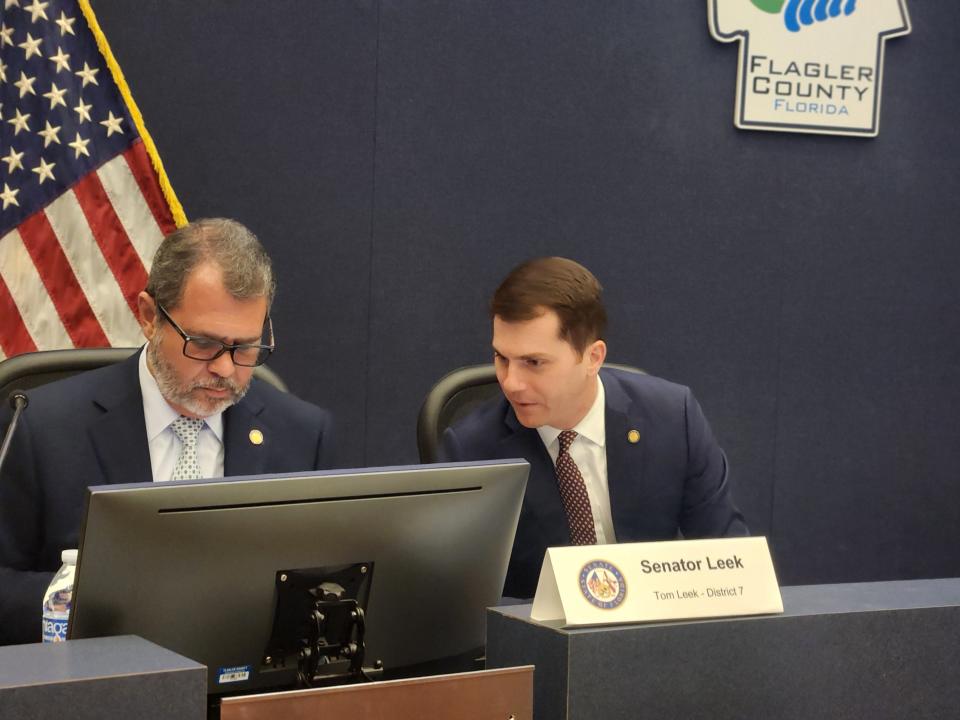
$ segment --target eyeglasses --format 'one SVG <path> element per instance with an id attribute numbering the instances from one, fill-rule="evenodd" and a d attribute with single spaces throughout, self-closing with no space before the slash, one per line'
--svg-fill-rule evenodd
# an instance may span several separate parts
<path id="1" fill-rule="evenodd" d="M 163 316 L 184 340 L 183 353 L 188 358 L 205 361 L 213 361 L 226 352 L 230 353 L 233 363 L 238 366 L 249 367 L 255 367 L 263 364 L 275 349 L 275 345 L 272 324 L 272 319 L 268 316 L 266 322 L 266 332 L 269 338 L 269 345 L 249 344 L 228 345 L 218 340 L 203 336 L 190 336 L 178 325 L 161 305 L 157 302 L 157 307 Z"/>

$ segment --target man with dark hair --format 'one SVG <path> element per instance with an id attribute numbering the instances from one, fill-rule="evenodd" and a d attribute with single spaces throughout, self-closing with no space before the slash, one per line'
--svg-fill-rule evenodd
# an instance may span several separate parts
<path id="1" fill-rule="evenodd" d="M 245 227 L 231 219 L 199 220 L 168 235 L 155 255 L 146 290 L 137 297 L 140 323 L 147 343 L 144 349 L 123 362 L 31 390 L 30 403 L 17 429 L 0 483 L 0 644 L 39 641 L 41 632 L 41 607 L 44 591 L 59 563 L 61 549 L 77 548 L 85 488 L 92 485 L 204 478 L 317 469 L 331 465 L 330 415 L 323 410 L 253 378 L 253 370 L 272 354 L 275 344 L 269 312 L 275 288 L 270 259 L 256 237 Z"/>
<path id="2" fill-rule="evenodd" d="M 459 461 L 522 457 L 532 464 L 505 585 L 504 596 L 526 598 L 534 595 L 545 551 L 552 546 L 746 535 L 749 531 L 731 496 L 726 459 L 690 389 L 648 375 L 604 367 L 606 318 L 599 281 L 584 267 L 570 260 L 554 257 L 531 260 L 515 268 L 496 290 L 491 303 L 494 361 L 503 397 L 488 403 L 446 431 L 443 440 L 444 460 Z"/>

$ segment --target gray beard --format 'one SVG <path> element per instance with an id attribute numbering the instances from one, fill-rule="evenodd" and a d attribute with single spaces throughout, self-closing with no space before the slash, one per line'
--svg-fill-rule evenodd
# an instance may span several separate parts
<path id="1" fill-rule="evenodd" d="M 216 415 L 242 399 L 249 388 L 249 382 L 244 386 L 230 378 L 215 377 L 204 381 L 192 381 L 181 385 L 173 367 L 164 357 L 160 351 L 161 338 L 159 331 L 148 344 L 147 349 L 149 363 L 161 394 L 168 403 L 182 407 L 194 415 L 204 418 Z M 230 390 L 230 396 L 219 400 L 200 399 L 191 394 L 198 388 L 225 389 Z"/>

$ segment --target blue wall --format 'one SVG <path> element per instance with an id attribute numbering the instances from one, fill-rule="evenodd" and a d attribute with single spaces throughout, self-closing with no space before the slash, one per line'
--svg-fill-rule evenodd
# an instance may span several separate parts
<path id="1" fill-rule="evenodd" d="M 732 122 L 738 49 L 709 38 L 705 2 L 648 0 L 379 0 L 229 2 L 94 0 L 93 5 L 130 84 L 189 217 L 226 214 L 257 230 L 275 258 L 282 283 L 274 315 L 281 348 L 273 365 L 297 393 L 336 412 L 343 466 L 415 462 L 415 416 L 430 385 L 450 368 L 490 358 L 486 299 L 498 280 L 519 260 L 542 254 L 570 255 L 589 266 L 604 283 L 611 316 L 610 355 L 694 388 L 732 462 L 738 495 L 753 529 L 769 536 L 784 584 L 960 575 L 960 494 L 958 269 L 960 62 L 960 3 L 909 0 L 914 33 L 887 43 L 880 137 L 861 139 L 737 131 Z"/>

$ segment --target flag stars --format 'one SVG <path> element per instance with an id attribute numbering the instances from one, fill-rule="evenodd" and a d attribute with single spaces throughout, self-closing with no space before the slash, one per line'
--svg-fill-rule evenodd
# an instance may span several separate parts
<path id="1" fill-rule="evenodd" d="M 24 155 L 24 151 L 18 152 L 11 146 L 8 154 L 0 159 L 7 164 L 7 173 L 12 174 L 17 169 L 25 169 L 22 163 L 22 159 Z"/>
<path id="2" fill-rule="evenodd" d="M 41 2 L 38 0 L 33 0 L 32 4 L 23 7 L 23 11 L 31 13 L 31 22 L 36 23 L 38 19 L 42 17 L 42 19 L 47 20 L 49 19 L 45 11 L 45 9 L 49 6 L 49 2 Z"/>
<path id="3" fill-rule="evenodd" d="M 13 27 L 9 27 L 3 22 L 0 26 L 0 48 L 6 45 L 15 46 L 12 39 Z"/>
<path id="4" fill-rule="evenodd" d="M 84 62 L 83 70 L 73 73 L 82 79 L 82 87 L 85 87 L 91 83 L 98 86 L 98 82 L 95 77 L 99 70 L 98 68 L 90 68 L 87 62 Z"/>
<path id="5" fill-rule="evenodd" d="M 50 104 L 50 110 L 53 110 L 58 104 L 67 107 L 67 105 L 63 97 L 66 94 L 67 90 L 58 88 L 55 83 L 51 83 L 51 88 L 49 92 L 43 94 L 43 96 L 49 100 Z"/>
<path id="6" fill-rule="evenodd" d="M 38 181 L 41 185 L 48 179 L 55 182 L 55 178 L 53 174 L 53 170 L 55 167 L 55 163 L 48 163 L 41 157 L 40 163 L 37 167 L 31 168 L 33 172 L 37 173 L 38 177 Z"/>
<path id="7" fill-rule="evenodd" d="M 56 72 L 58 73 L 63 71 L 70 72 L 70 67 L 68 62 L 70 55 L 63 52 L 63 48 L 58 46 L 56 54 L 49 57 L 49 61 L 56 63 Z"/>
<path id="8" fill-rule="evenodd" d="M 107 137 L 111 137 L 114 132 L 120 133 L 124 132 L 120 125 L 123 121 L 123 117 L 115 117 L 111 110 L 107 119 L 98 123 L 102 125 L 107 129 Z"/>
<path id="9" fill-rule="evenodd" d="M 86 146 L 90 143 L 90 139 L 82 139 L 78 131 L 74 141 L 68 143 L 69 147 L 73 148 L 75 152 L 75 158 L 78 159 L 82 154 L 88 157 L 91 156 Z"/>
<path id="10" fill-rule="evenodd" d="M 8 66 L 0 60 L 0 82 L 6 82 L 7 80 L 6 74 L 6 70 Z"/>
<path id="11" fill-rule="evenodd" d="M 4 9 L 8 9 L 11 7 L 19 7 L 19 0 L 5 0 Z"/>
<path id="12" fill-rule="evenodd" d="M 62 126 L 51 126 L 48 120 L 45 122 L 46 128 L 37 132 L 38 135 L 44 138 L 44 148 L 48 147 L 50 144 L 54 143 L 61 144 L 58 134 Z"/>
<path id="13" fill-rule="evenodd" d="M 21 191 L 15 190 L 5 183 L 3 185 L 3 191 L 0 195 L 0 200 L 3 200 L 3 209 L 6 210 L 11 205 L 15 205 L 20 208 L 20 203 L 17 202 L 17 194 Z"/>
<path id="14" fill-rule="evenodd" d="M 43 43 L 43 38 L 33 38 L 29 31 L 26 36 L 26 40 L 17 46 L 25 50 L 25 59 L 29 60 L 34 55 L 42 56 L 39 47 Z"/>
<path id="15" fill-rule="evenodd" d="M 28 77 L 21 71 L 20 76 L 20 80 L 12 84 L 19 89 L 20 93 L 19 97 L 22 99 L 25 95 L 30 94 L 37 95 L 33 88 L 33 84 L 37 79 L 34 77 Z"/>
<path id="16" fill-rule="evenodd" d="M 3 203 L 2 209 L 6 210 L 11 204 L 19 207 L 19 203 L 16 199 L 16 196 L 19 192 L 19 190 L 12 189 L 4 182 L 4 188 L 2 193 L 0 193 L 0 199 Z"/>
<path id="17" fill-rule="evenodd" d="M 18 108 L 15 108 L 16 116 L 6 121 L 10 124 L 14 126 L 14 136 L 18 135 L 23 130 L 29 131 L 28 119 L 32 116 L 29 114 L 22 114 Z"/>
<path id="18" fill-rule="evenodd" d="M 78 114 L 78 122 L 91 122 L 90 109 L 92 108 L 92 104 L 84 104 L 83 99 L 81 98 L 78 105 L 72 109 Z"/>
<path id="19" fill-rule="evenodd" d="M 64 12 L 62 11 L 59 18 L 54 22 L 59 26 L 61 35 L 64 36 L 69 33 L 70 34 L 75 35 L 73 28 L 73 24 L 76 19 L 75 17 L 67 18 Z"/>

